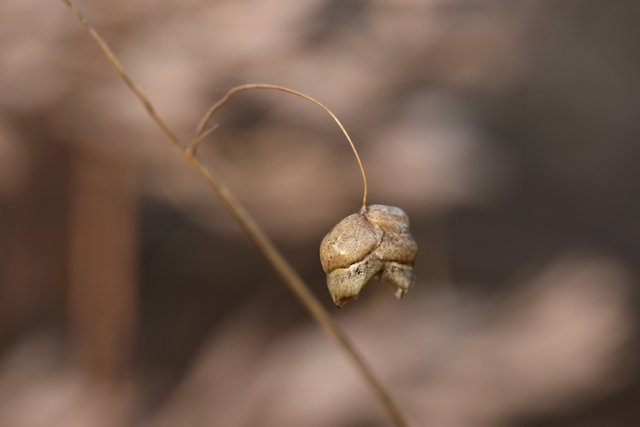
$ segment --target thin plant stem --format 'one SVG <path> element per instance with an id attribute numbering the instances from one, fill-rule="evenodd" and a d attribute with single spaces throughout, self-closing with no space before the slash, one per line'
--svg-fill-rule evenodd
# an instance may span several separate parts
<path id="1" fill-rule="evenodd" d="M 233 87 L 219 100 L 211 106 L 200 121 L 197 127 L 194 135 L 187 149 L 187 153 L 191 154 L 195 153 L 197 146 L 204 138 L 205 129 L 215 113 L 235 95 L 241 92 L 251 90 L 272 90 L 287 93 L 304 99 L 316 105 L 326 112 L 333 120 L 337 125 L 345 137 L 356 159 L 363 181 L 363 188 L 362 207 L 366 208 L 368 186 L 365 171 L 360 157 L 354 143 L 343 125 L 336 115 L 325 105 L 311 96 L 287 87 L 272 84 L 258 83 L 250 83 Z"/>
<path id="2" fill-rule="evenodd" d="M 339 346 L 351 360 L 382 406 L 386 410 L 396 426 L 401 427 L 409 426 L 407 419 L 386 389 L 381 383 L 350 340 L 342 330 L 332 319 L 328 312 L 311 292 L 303 280 L 284 257 L 266 234 L 222 180 L 213 170 L 204 165 L 192 151 L 185 148 L 176 135 L 162 119 L 141 89 L 128 74 L 111 49 L 74 4 L 69 0 L 62 0 L 98 45 L 119 76 L 140 101 L 147 112 L 170 141 L 178 148 L 185 159 L 201 176 L 219 197 L 235 219 L 236 219 L 293 293 L 325 332 L 336 341 Z M 202 135 L 207 119 L 196 135 Z"/>

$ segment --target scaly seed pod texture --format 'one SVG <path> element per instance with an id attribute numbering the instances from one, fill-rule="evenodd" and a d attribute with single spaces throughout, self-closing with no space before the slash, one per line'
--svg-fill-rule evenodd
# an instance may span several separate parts
<path id="1" fill-rule="evenodd" d="M 397 298 L 401 298 L 413 283 L 414 279 L 413 265 L 417 251 L 417 245 L 410 233 L 408 216 L 401 208 L 382 205 L 372 205 L 362 209 L 360 213 L 350 215 L 339 222 L 323 239 L 320 246 L 320 257 L 322 266 L 327 276 L 327 285 L 334 303 L 339 307 L 349 300 L 357 298 L 365 285 L 375 278 L 393 287 Z"/>

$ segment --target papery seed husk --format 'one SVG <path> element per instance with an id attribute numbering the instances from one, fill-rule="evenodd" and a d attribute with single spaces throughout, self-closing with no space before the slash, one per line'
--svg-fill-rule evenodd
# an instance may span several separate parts
<path id="1" fill-rule="evenodd" d="M 327 283 L 332 299 L 337 306 L 343 305 L 347 300 L 357 298 L 364 287 L 374 278 L 391 286 L 397 298 L 401 298 L 408 290 L 414 281 L 413 265 L 417 251 L 417 245 L 409 230 L 409 218 L 403 210 L 397 207 L 382 205 L 372 205 L 362 209 L 359 213 L 350 215 L 338 223 L 325 237 L 321 243 L 320 250 L 321 263 L 327 275 Z"/>

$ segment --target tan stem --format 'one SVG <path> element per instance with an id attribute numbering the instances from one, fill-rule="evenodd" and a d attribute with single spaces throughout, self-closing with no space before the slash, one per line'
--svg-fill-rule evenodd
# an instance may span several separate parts
<path id="1" fill-rule="evenodd" d="M 368 189 L 366 175 L 362 162 L 354 143 L 342 123 L 332 111 L 322 103 L 311 96 L 287 87 L 272 84 L 258 83 L 250 83 L 233 87 L 219 100 L 211 106 L 200 121 L 197 127 L 194 135 L 187 149 L 187 153 L 191 155 L 196 152 L 198 144 L 204 139 L 205 133 L 209 133 L 211 130 L 205 130 L 207 125 L 210 121 L 215 113 L 235 95 L 243 91 L 256 90 L 272 90 L 287 93 L 304 99 L 314 104 L 326 112 L 334 121 L 338 126 L 345 137 L 356 159 L 363 181 L 363 189 L 362 208 L 366 207 Z"/>
<path id="2" fill-rule="evenodd" d="M 407 419 L 346 335 L 332 319 L 327 311 L 310 291 L 308 287 L 283 256 L 252 217 L 215 172 L 203 164 L 188 148 L 184 149 L 178 138 L 159 115 L 141 89 L 127 73 L 111 49 L 72 2 L 68 0 L 62 0 L 98 45 L 119 76 L 141 102 L 148 113 L 167 137 L 182 153 L 187 162 L 197 171 L 220 198 L 231 213 L 269 261 L 285 283 L 326 333 L 337 342 L 339 346 L 352 361 L 363 378 L 390 416 L 397 427 L 409 426 Z"/>

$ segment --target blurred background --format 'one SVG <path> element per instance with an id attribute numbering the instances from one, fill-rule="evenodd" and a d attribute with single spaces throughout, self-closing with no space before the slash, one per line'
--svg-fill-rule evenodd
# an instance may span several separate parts
<path id="1" fill-rule="evenodd" d="M 319 241 L 336 222 L 359 209 L 362 186 L 354 158 L 335 125 L 315 106 L 281 93 L 245 93 L 235 98 L 215 118 L 221 125 L 202 147 L 203 158 L 222 175 L 348 333 L 416 426 L 465 427 L 640 426 L 638 279 L 640 275 L 640 116 L 640 3 L 635 1 L 551 0 L 312 0 L 306 1 L 232 0 L 77 0 L 79 4 L 174 130 L 187 141 L 202 113 L 233 85 L 251 82 L 280 83 L 319 98 L 340 117 L 356 142 L 369 176 L 370 202 L 400 206 L 408 212 L 419 247 L 416 285 L 401 302 L 394 299 L 390 289 L 377 283 L 339 311 L 331 306 L 318 258 Z M 4 0 L 0 3 L 0 426 L 64 426 L 387 426 L 389 420 L 335 344 L 322 334 L 214 196 L 165 139 L 60 1 Z"/>

